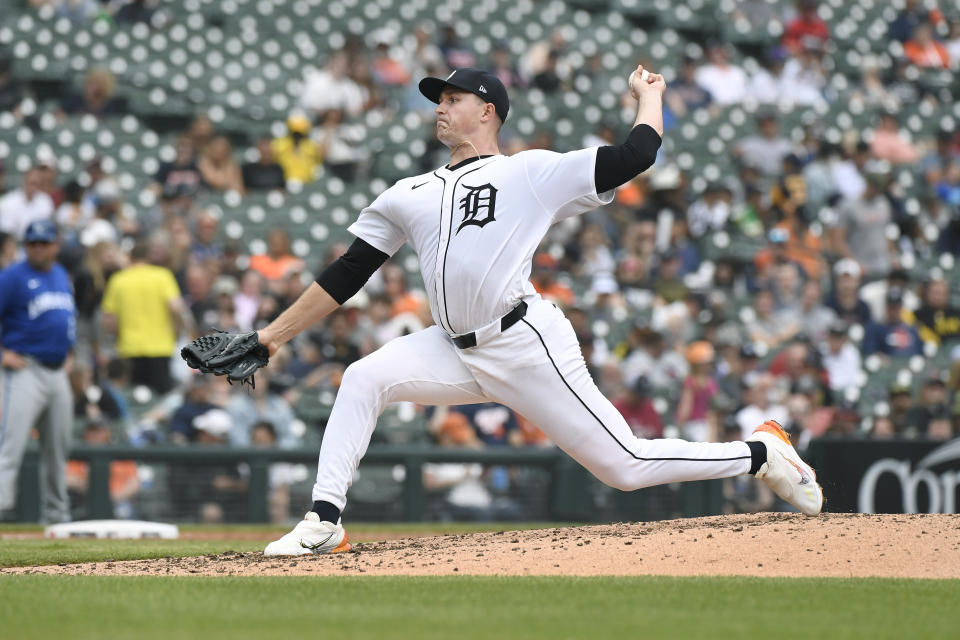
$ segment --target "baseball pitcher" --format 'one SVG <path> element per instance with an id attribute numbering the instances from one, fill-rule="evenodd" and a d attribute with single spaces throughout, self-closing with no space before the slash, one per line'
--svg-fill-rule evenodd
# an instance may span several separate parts
<path id="1" fill-rule="evenodd" d="M 369 444 L 377 419 L 388 403 L 400 401 L 446 405 L 497 402 L 512 408 L 540 427 L 554 443 L 607 484 L 625 491 L 666 483 L 728 477 L 749 473 L 764 480 L 777 494 L 809 516 L 820 513 L 823 496 L 812 469 L 797 454 L 784 431 L 773 420 L 762 424 L 746 442 L 704 443 L 670 439 L 637 439 L 615 407 L 601 394 L 588 373 L 573 328 L 558 307 L 540 298 L 529 281 L 532 256 L 551 224 L 611 202 L 616 188 L 652 166 L 661 142 L 664 77 L 637 67 L 628 80 L 638 108 L 634 127 L 622 144 L 562 153 L 531 149 L 508 157 L 499 153 L 497 135 L 510 110 L 506 88 L 492 73 L 470 68 L 455 69 L 446 79 L 428 77 L 419 82 L 419 90 L 436 105 L 436 136 L 450 151 L 450 163 L 429 173 L 399 180 L 362 211 L 349 230 L 357 237 L 347 253 L 328 267 L 294 304 L 258 334 L 216 334 L 183 351 L 192 367 L 227 375 L 230 380 L 247 380 L 280 346 L 354 296 L 376 269 L 407 242 L 417 252 L 435 326 L 396 339 L 347 368 L 323 437 L 312 508 L 291 532 L 266 547 L 267 556 L 320 554 L 350 549 L 340 516 L 353 475 Z"/>

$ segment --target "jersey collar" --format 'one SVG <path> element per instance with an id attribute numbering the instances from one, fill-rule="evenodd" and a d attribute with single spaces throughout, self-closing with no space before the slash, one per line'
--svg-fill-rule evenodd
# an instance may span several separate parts
<path id="1" fill-rule="evenodd" d="M 464 160 L 452 166 L 448 165 L 444 166 L 439 170 L 453 173 L 471 164 L 480 160 L 499 157 L 499 154 L 491 154 L 489 155 L 475 156 Z"/>

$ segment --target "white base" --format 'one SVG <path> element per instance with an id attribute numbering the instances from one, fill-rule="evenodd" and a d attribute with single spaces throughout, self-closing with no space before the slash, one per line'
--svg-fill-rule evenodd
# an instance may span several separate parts
<path id="1" fill-rule="evenodd" d="M 118 539 L 142 539 L 146 538 L 177 539 L 179 535 L 179 531 L 176 525 L 144 521 L 128 520 L 91 520 L 58 524 L 47 527 L 44 532 L 44 538 L 95 538 Z"/>

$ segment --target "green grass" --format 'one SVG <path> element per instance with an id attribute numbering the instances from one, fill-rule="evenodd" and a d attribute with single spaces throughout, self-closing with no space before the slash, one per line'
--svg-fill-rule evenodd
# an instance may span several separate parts
<path id="1" fill-rule="evenodd" d="M 292 637 L 422 639 L 521 638 L 711 638 L 954 638 L 960 621 L 956 603 L 960 597 L 960 581 L 856 579 L 652 578 L 498 578 L 472 577 L 414 578 L 341 577 L 337 578 L 118 578 L 34 576 L 4 576 L 0 581 L 0 618 L 5 638 L 114 638 L 202 638 L 206 640 Z"/>
<path id="2" fill-rule="evenodd" d="M 200 555 L 228 551 L 259 551 L 271 540 L 286 532 L 290 528 L 273 525 L 241 525 L 231 526 L 185 525 L 180 528 L 184 533 L 195 532 L 228 536 L 232 534 L 262 534 L 262 538 L 254 540 L 177 540 L 35 539 L 0 539 L 0 567 L 101 561 L 109 559 L 123 560 Z M 414 535 L 526 529 L 566 525 L 538 523 L 477 523 L 406 523 L 372 524 L 361 523 L 349 527 L 350 539 L 355 542 L 377 541 L 383 533 L 390 532 Z M 34 525 L 5 525 L 0 528 L 0 533 L 31 533 L 42 531 L 42 527 Z"/>
<path id="3" fill-rule="evenodd" d="M 96 562 L 110 559 L 125 560 L 202 555 L 227 551 L 261 551 L 266 543 L 258 541 L 222 541 L 134 540 L 81 539 L 58 540 L 41 539 L 37 540 L 0 540 L 0 567 L 23 566 L 64 563 Z"/>

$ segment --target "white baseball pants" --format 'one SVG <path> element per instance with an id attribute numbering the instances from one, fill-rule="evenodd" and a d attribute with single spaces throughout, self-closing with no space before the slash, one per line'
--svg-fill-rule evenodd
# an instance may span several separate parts
<path id="1" fill-rule="evenodd" d="M 347 368 L 323 438 L 313 499 L 327 501 L 343 510 L 351 480 L 367 448 L 378 417 L 389 402 L 408 401 L 430 405 L 456 405 L 494 401 L 511 408 L 536 424 L 553 442 L 607 485 L 626 491 L 672 482 L 732 477 L 749 472 L 752 453 L 745 442 L 707 443 L 670 439 L 645 440 L 637 438 L 611 402 L 601 394 L 589 374 L 572 326 L 557 307 L 537 296 L 527 298 L 527 316 L 502 333 L 499 320 L 476 331 L 478 346 L 461 350 L 452 343 L 450 336 L 437 326 L 395 339 Z"/>

